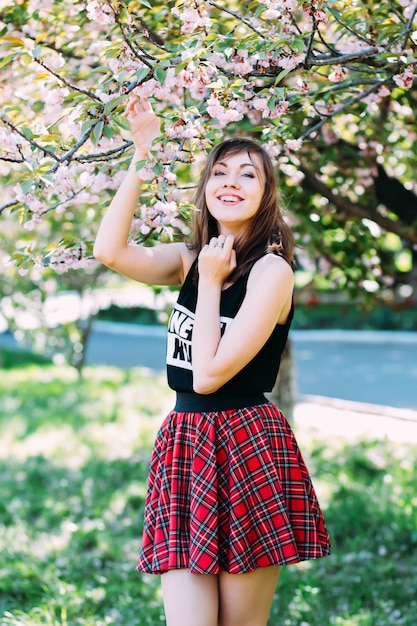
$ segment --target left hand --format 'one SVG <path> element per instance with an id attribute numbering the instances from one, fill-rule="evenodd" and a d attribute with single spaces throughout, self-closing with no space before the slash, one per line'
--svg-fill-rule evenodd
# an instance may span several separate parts
<path id="1" fill-rule="evenodd" d="M 208 244 L 203 247 L 199 255 L 198 266 L 200 281 L 215 284 L 223 287 L 227 279 L 237 266 L 235 250 L 233 249 L 234 237 L 231 235 L 219 235 L 219 237 L 213 237 Z"/>

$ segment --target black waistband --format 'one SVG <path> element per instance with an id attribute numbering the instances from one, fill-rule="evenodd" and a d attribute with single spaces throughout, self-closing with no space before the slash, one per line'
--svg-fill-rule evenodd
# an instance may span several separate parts
<path id="1" fill-rule="evenodd" d="M 231 394 L 216 393 L 210 394 L 198 394 L 191 392 L 177 392 L 176 397 L 176 402 L 174 410 L 180 412 L 200 412 L 219 411 L 233 409 L 239 409 L 247 407 L 254 406 L 268 402 L 267 398 L 261 392 L 244 395 L 235 393 Z"/>

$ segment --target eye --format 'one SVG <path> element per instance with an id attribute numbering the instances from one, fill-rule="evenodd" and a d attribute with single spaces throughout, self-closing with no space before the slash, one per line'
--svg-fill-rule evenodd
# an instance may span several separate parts
<path id="1" fill-rule="evenodd" d="M 243 176 L 250 178 L 255 178 L 254 174 L 251 172 L 246 172 L 242 174 L 244 175 Z"/>
<path id="2" fill-rule="evenodd" d="M 216 170 L 213 174 L 215 176 L 220 176 L 225 174 L 224 172 L 220 170 Z"/>

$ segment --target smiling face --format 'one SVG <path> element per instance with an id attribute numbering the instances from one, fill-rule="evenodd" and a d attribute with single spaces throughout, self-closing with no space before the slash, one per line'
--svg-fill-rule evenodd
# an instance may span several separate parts
<path id="1" fill-rule="evenodd" d="M 247 152 L 240 152 L 233 154 L 225 154 L 213 165 L 208 178 L 205 190 L 205 197 L 208 210 L 219 226 L 219 234 L 232 234 L 236 236 L 243 233 L 247 228 L 258 210 L 263 196 L 265 176 L 261 160 L 256 153 L 251 155 Z"/>

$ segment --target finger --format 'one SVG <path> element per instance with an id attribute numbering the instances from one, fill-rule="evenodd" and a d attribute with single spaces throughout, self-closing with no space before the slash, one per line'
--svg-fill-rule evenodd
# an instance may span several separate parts
<path id="1" fill-rule="evenodd" d="M 232 252 L 233 248 L 234 238 L 232 235 L 228 235 L 224 240 L 224 251 L 229 254 Z"/>
<path id="2" fill-rule="evenodd" d="M 234 249 L 231 250 L 230 263 L 230 268 L 231 272 L 235 270 L 237 266 L 236 253 Z"/>

